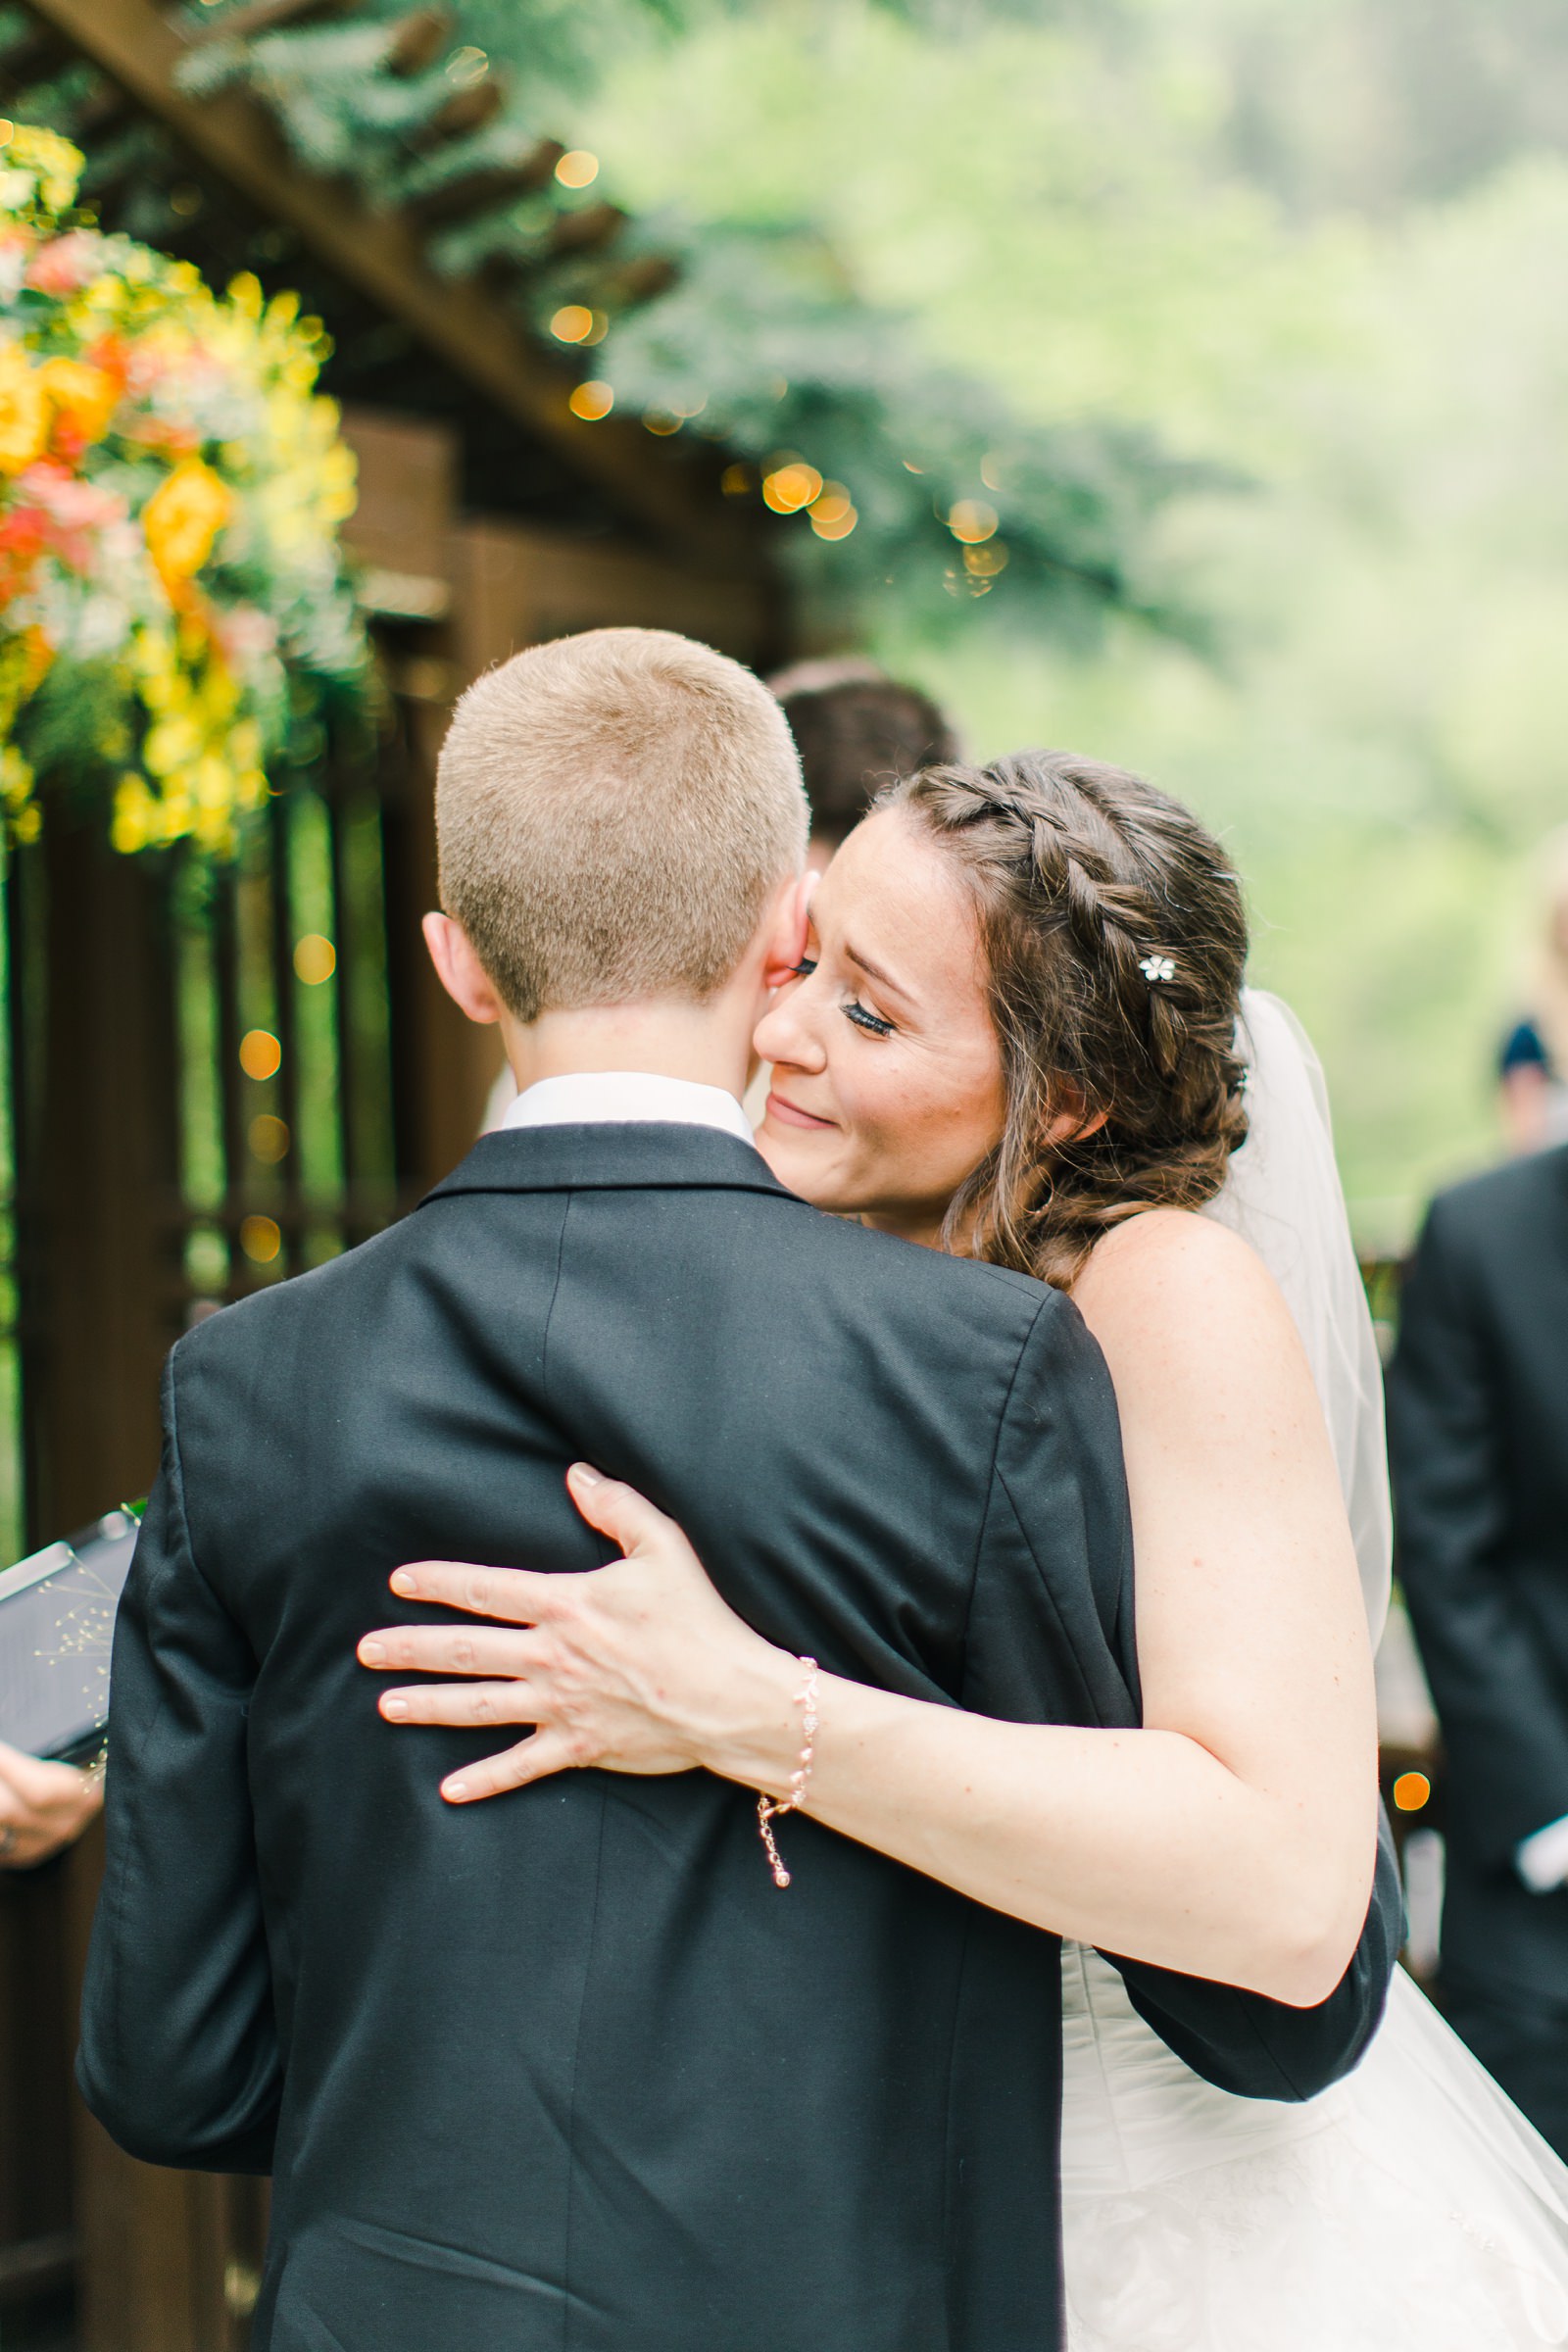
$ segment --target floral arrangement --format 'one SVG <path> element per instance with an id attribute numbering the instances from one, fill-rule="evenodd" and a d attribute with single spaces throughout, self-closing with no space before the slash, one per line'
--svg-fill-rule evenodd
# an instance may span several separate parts
<path id="1" fill-rule="evenodd" d="M 105 808 L 115 848 L 129 853 L 187 839 L 217 855 L 232 852 L 243 817 L 267 799 L 269 764 L 288 761 L 304 720 L 318 741 L 315 708 L 335 691 L 363 697 L 369 664 L 336 533 L 354 506 L 354 467 L 333 404 L 314 390 L 325 347 L 320 329 L 286 293 L 269 301 L 249 274 L 217 296 L 195 270 L 73 213 L 83 157 L 66 139 L 43 127 L 0 123 L 0 816 L 12 839 L 35 839 L 49 793 Z"/>

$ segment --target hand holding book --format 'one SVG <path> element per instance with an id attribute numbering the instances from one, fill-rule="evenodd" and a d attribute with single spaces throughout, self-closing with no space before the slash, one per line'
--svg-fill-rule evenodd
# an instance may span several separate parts
<path id="1" fill-rule="evenodd" d="M 116 1610 L 134 1548 L 141 1512 L 138 1504 L 124 1504 L 64 1542 L 53 1544 L 0 1573 L 0 1740 L 34 1757 L 72 1763 L 92 1762 L 101 1749 L 108 1713 L 111 1649 Z"/>
<path id="2" fill-rule="evenodd" d="M 103 1776 L 102 1767 L 84 1769 L 28 1755 L 0 1740 L 0 1869 L 23 1869 L 40 1864 L 75 1840 L 102 1805 Z"/>

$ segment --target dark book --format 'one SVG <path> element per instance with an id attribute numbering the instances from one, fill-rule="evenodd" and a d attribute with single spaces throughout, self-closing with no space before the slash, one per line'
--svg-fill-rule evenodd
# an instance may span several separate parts
<path id="1" fill-rule="evenodd" d="M 111 1647 L 116 1612 L 136 1542 L 141 1507 L 127 1503 L 66 1541 L 57 1542 L 0 1573 L 0 1738 L 31 1754 L 74 1762 L 90 1761 L 101 1747 L 108 1714 Z"/>

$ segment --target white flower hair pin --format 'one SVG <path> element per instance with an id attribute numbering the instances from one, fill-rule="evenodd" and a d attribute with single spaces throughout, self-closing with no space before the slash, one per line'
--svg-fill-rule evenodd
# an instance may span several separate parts
<path id="1" fill-rule="evenodd" d="M 1172 980 L 1175 974 L 1175 961 L 1170 956 L 1152 954 L 1140 959 L 1140 968 L 1151 986 L 1155 986 Z"/>

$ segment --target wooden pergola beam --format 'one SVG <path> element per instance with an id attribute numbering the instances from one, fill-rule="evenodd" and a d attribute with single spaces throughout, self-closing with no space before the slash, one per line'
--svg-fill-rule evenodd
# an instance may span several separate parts
<path id="1" fill-rule="evenodd" d="M 570 385 L 476 283 L 436 276 L 416 232 L 401 216 L 373 210 L 345 182 L 315 174 L 289 155 L 271 116 L 247 94 L 230 91 L 193 101 L 178 88 L 175 72 L 191 46 L 179 28 L 147 0 L 24 0 L 34 18 L 109 77 L 207 168 L 268 215 L 292 228 L 319 262 L 405 327 L 463 379 L 605 492 L 623 514 L 656 530 L 666 542 L 712 566 L 750 569 L 748 537 L 735 514 L 708 499 L 688 475 L 652 453 L 640 428 L 624 419 L 579 420 L 568 407 Z"/>

